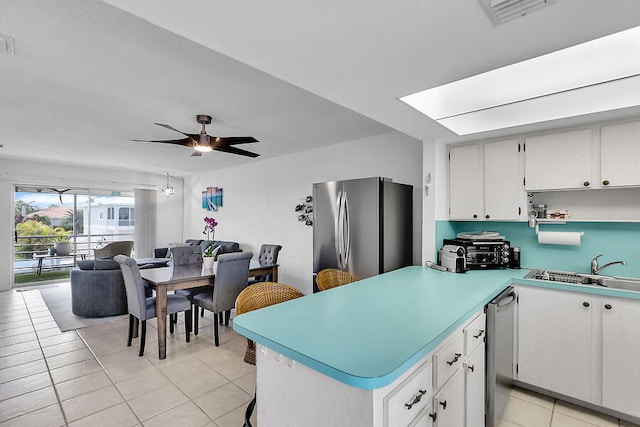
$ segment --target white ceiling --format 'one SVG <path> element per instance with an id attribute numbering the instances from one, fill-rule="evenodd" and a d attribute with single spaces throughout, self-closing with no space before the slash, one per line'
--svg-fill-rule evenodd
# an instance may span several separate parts
<path id="1" fill-rule="evenodd" d="M 194 0 L 183 2 L 168 0 L 0 0 L 0 33 L 15 38 L 15 55 L 0 54 L 0 145 L 0 158 L 44 159 L 68 163 L 98 164 L 163 173 L 183 174 L 233 166 L 293 152 L 380 134 L 396 129 L 418 139 L 454 142 L 463 139 L 397 100 L 401 96 L 640 25 L 640 3 L 636 0 L 560 0 L 544 9 L 497 27 L 492 26 L 476 0 L 349 0 L 296 0 L 248 1 Z M 194 115 L 202 113 L 215 117 L 207 132 L 221 136 L 254 136 L 261 142 L 241 147 L 262 154 L 258 160 L 216 152 L 193 159 L 188 148 L 133 142 L 129 139 L 176 139 L 180 135 L 152 124 L 160 121 L 192 134 L 200 130 Z M 639 108 L 465 137 L 474 139 L 595 120 L 640 114 Z"/>

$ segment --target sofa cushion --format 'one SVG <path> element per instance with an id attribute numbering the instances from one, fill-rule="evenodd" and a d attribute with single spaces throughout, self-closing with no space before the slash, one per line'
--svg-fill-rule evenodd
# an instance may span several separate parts
<path id="1" fill-rule="evenodd" d="M 113 270 L 120 269 L 120 265 L 115 261 L 112 259 L 96 259 L 98 260 L 94 260 L 94 269 L 97 270 Z"/>
<path id="2" fill-rule="evenodd" d="M 202 239 L 186 239 L 185 242 L 186 245 L 193 246 L 200 245 L 203 241 Z"/>
<path id="3" fill-rule="evenodd" d="M 77 265 L 80 270 L 94 270 L 94 260 L 81 260 L 77 262 Z"/>

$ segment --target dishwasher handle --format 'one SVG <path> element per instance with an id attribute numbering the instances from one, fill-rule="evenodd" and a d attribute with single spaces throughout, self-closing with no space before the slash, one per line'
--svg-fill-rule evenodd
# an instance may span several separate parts
<path id="1" fill-rule="evenodd" d="M 507 292 L 502 294 L 491 303 L 494 303 L 498 312 L 510 309 L 513 304 L 515 304 L 517 296 L 516 291 L 512 288 Z"/>

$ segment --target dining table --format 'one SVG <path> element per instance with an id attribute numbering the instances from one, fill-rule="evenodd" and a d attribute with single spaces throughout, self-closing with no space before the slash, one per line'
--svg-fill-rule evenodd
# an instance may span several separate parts
<path id="1" fill-rule="evenodd" d="M 146 269 L 140 269 L 141 276 L 156 293 L 156 305 L 158 340 L 159 359 L 166 359 L 166 333 L 167 311 L 167 293 L 176 290 L 193 288 L 208 285 L 215 285 L 215 273 L 217 269 L 217 261 L 212 268 L 208 269 L 199 264 L 193 264 Z M 251 259 L 249 269 L 249 277 L 253 277 L 270 274 L 273 282 L 278 280 L 278 264 L 269 264 L 261 263 L 257 260 Z"/>

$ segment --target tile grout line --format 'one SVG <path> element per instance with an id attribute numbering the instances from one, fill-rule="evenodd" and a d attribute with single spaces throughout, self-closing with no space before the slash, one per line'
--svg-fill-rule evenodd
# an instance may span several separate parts
<path id="1" fill-rule="evenodd" d="M 54 382 L 53 378 L 51 374 L 51 370 L 42 346 L 38 332 L 35 327 L 31 313 L 31 309 L 28 302 L 25 298 L 23 293 L 21 291 L 20 295 L 25 305 L 32 326 L 45 364 L 57 402 L 64 421 L 66 426 L 70 425 L 69 424 L 65 412 L 62 406 L 59 394 Z"/>

